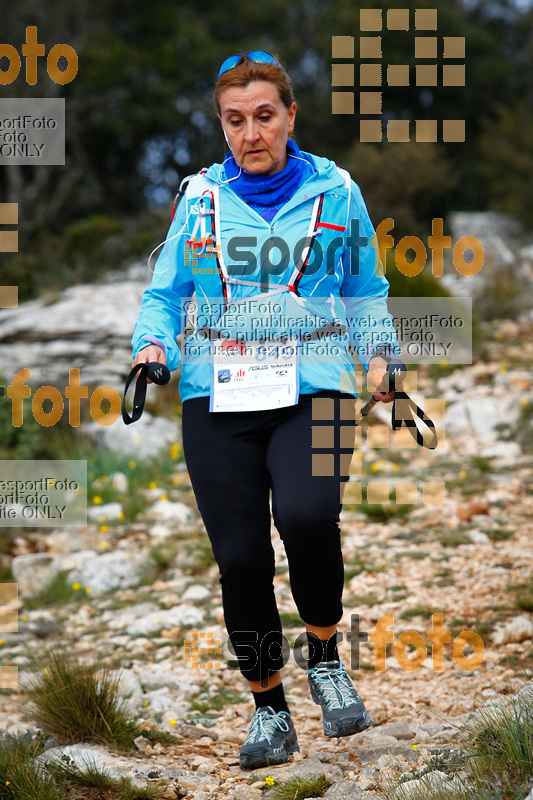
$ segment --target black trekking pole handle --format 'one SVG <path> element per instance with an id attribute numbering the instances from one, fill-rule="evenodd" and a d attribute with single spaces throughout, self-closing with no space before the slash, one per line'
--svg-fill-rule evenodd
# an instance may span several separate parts
<path id="1" fill-rule="evenodd" d="M 170 371 L 166 365 L 158 362 L 145 362 L 136 364 L 130 372 L 126 381 L 121 409 L 122 417 L 125 424 L 128 425 L 138 420 L 141 416 L 143 412 L 146 395 L 148 378 L 155 384 L 164 385 L 170 381 Z M 130 416 L 126 409 L 126 398 L 129 386 L 138 373 L 134 394 L 132 414 Z"/>
<path id="2" fill-rule="evenodd" d="M 407 371 L 404 363 L 395 356 L 383 353 L 383 358 L 388 361 L 386 373 L 378 390 L 385 393 L 392 390 L 394 393 L 392 409 L 392 430 L 396 431 L 404 425 L 419 445 L 433 450 L 438 447 L 438 438 L 435 424 L 407 394 L 401 386 Z M 361 411 L 362 418 L 367 416 L 379 399 L 373 394 Z M 417 426 L 415 417 L 431 431 L 431 439 L 427 441 Z"/>
<path id="3" fill-rule="evenodd" d="M 383 377 L 381 385 L 376 391 L 385 392 L 396 390 L 396 381 L 400 384 L 403 380 L 407 372 L 405 364 L 396 357 L 391 357 L 384 354 L 382 357 L 389 362 L 387 365 L 387 371 Z M 362 417 L 367 416 L 372 409 L 381 400 L 373 394 L 361 411 Z"/>

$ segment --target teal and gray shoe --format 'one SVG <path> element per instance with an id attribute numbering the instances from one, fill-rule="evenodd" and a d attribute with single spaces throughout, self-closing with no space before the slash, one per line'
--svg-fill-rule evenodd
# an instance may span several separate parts
<path id="1" fill-rule="evenodd" d="M 248 727 L 248 736 L 239 751 L 239 761 L 241 769 L 252 769 L 286 762 L 289 754 L 299 750 L 296 733 L 291 716 L 288 712 L 282 711 L 276 713 L 271 706 L 265 706 L 257 709 Z"/>
<path id="2" fill-rule="evenodd" d="M 323 718 L 323 730 L 325 735 L 329 737 L 339 737 L 346 736 L 361 732 L 371 725 L 371 719 L 344 666 L 340 661 L 321 662 L 306 672 L 309 682 L 313 701 L 322 706 Z"/>

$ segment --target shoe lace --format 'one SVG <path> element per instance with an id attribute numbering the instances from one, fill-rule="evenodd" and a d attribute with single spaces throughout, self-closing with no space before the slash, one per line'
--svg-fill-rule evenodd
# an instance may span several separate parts
<path id="1" fill-rule="evenodd" d="M 347 674 L 343 665 L 337 668 L 332 668 L 324 666 L 317 666 L 311 674 L 314 678 L 315 685 L 319 693 L 324 699 L 329 709 L 336 709 L 343 708 L 357 703 L 360 699 L 351 680 Z"/>
<path id="2" fill-rule="evenodd" d="M 269 714 L 267 711 L 259 710 L 255 714 L 248 726 L 249 733 L 245 742 L 257 742 L 266 739 L 270 746 L 273 737 L 278 729 L 287 733 L 289 729 L 288 722 L 284 720 L 280 713 L 276 714 Z"/>

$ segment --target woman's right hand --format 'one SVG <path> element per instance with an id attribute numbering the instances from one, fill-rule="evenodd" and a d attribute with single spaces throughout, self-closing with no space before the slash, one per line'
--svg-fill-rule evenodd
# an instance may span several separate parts
<path id="1" fill-rule="evenodd" d="M 158 362 L 159 363 L 166 364 L 167 361 L 166 354 L 161 348 L 155 345 L 149 345 L 139 351 L 133 363 L 133 367 L 140 363 Z M 152 384 L 152 381 L 148 378 L 147 382 Z"/>

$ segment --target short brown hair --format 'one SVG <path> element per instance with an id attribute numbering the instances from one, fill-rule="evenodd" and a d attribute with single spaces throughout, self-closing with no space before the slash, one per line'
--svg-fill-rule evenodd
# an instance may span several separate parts
<path id="1" fill-rule="evenodd" d="M 220 116 L 220 95 L 226 89 L 232 87 L 244 88 L 254 81 L 267 81 L 272 83 L 277 87 L 280 98 L 285 107 L 289 108 L 294 100 L 292 83 L 288 74 L 282 67 L 271 63 L 255 62 L 243 54 L 235 66 L 222 74 L 217 80 L 214 91 L 213 100 L 217 112 Z"/>

